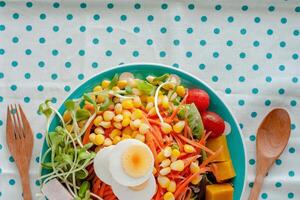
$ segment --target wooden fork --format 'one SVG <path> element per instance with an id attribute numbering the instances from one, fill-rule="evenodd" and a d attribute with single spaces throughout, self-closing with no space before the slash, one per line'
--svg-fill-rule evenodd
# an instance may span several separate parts
<path id="1" fill-rule="evenodd" d="M 23 194 L 24 200 L 31 200 L 32 198 L 30 187 L 29 177 L 29 173 L 30 161 L 32 156 L 33 142 L 33 136 L 31 128 L 27 119 L 20 105 L 10 105 L 7 109 L 7 119 L 6 134 L 7 144 L 10 151 L 14 159 L 18 169 L 23 189 Z"/>

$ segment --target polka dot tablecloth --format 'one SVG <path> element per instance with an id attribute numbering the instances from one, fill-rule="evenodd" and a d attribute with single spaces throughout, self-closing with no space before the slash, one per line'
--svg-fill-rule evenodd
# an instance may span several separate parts
<path id="1" fill-rule="evenodd" d="M 261 1 L 252 0 L 248 1 L 131 1 L 127 0 L 111 2 L 97 1 L 16 1 L 0 0 L 0 159 L 0 199 L 22 199 L 20 182 L 14 161 L 7 149 L 5 138 L 6 106 L 10 103 L 21 103 L 30 119 L 34 133 L 34 147 L 30 173 L 33 194 L 38 192 L 39 154 L 44 137 L 45 119 L 36 113 L 38 105 L 46 98 L 53 97 L 53 103 L 57 108 L 66 96 L 79 85 L 95 74 L 120 63 L 139 62 L 156 62 L 174 66 L 192 73 L 212 86 L 232 110 L 240 124 L 244 135 L 248 154 L 248 176 L 246 186 L 246 197 L 253 184 L 254 174 L 256 164 L 255 153 L 256 129 L 264 116 L 271 108 L 280 106 L 289 110 L 292 121 L 292 131 L 290 141 L 282 156 L 276 162 L 266 178 L 260 199 L 300 199 L 300 159 L 297 155 L 300 151 L 300 139 L 299 135 L 300 123 L 300 22 L 300 2 L 295 0 Z"/>

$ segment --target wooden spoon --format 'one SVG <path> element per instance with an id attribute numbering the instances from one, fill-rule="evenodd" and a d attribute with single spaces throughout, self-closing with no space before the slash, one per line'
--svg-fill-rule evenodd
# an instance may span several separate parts
<path id="1" fill-rule="evenodd" d="M 287 144 L 290 136 L 290 131 L 291 121 L 288 113 L 285 109 L 277 108 L 269 112 L 260 125 L 257 132 L 256 151 L 256 157 L 257 161 L 256 170 L 256 176 L 253 188 L 249 196 L 249 200 L 257 200 L 261 190 L 264 178 L 276 159 L 281 155 Z"/>

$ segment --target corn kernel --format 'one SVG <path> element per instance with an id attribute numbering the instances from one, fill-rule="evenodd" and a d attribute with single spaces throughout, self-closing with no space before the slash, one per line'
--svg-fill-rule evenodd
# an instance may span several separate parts
<path id="1" fill-rule="evenodd" d="M 145 135 L 141 134 L 136 134 L 136 136 L 134 138 L 142 142 L 145 142 Z"/>
<path id="2" fill-rule="evenodd" d="M 95 136 L 95 139 L 94 144 L 99 145 L 103 144 L 104 143 L 104 139 L 105 139 L 104 135 L 100 134 L 99 134 Z"/>
<path id="3" fill-rule="evenodd" d="M 71 133 L 73 129 L 73 125 L 69 124 L 67 125 L 66 126 L 66 130 Z"/>
<path id="4" fill-rule="evenodd" d="M 123 119 L 123 115 L 121 114 L 116 115 L 114 118 L 113 118 L 115 122 L 121 122 Z"/>
<path id="5" fill-rule="evenodd" d="M 159 93 L 158 100 L 158 105 L 161 105 L 162 103 L 162 102 L 164 95 L 160 94 Z"/>
<path id="6" fill-rule="evenodd" d="M 123 127 L 127 127 L 130 123 L 131 122 L 129 118 L 127 117 L 122 120 L 122 125 Z"/>
<path id="7" fill-rule="evenodd" d="M 132 120 L 141 119 L 143 117 L 143 113 L 140 109 L 136 109 L 132 112 L 131 117 Z"/>
<path id="8" fill-rule="evenodd" d="M 161 125 L 161 129 L 163 133 L 167 134 L 171 132 L 172 130 L 172 126 L 170 124 L 163 122 Z"/>
<path id="9" fill-rule="evenodd" d="M 172 163 L 171 164 L 170 166 L 172 170 L 177 171 L 183 171 L 184 167 L 184 161 L 180 160 L 178 160 Z"/>
<path id="10" fill-rule="evenodd" d="M 96 134 L 95 133 L 91 133 L 89 136 L 89 140 L 93 143 L 95 142 L 95 138 Z"/>
<path id="11" fill-rule="evenodd" d="M 124 89 L 127 85 L 129 83 L 125 80 L 119 80 L 117 84 L 117 85 L 120 89 Z"/>
<path id="12" fill-rule="evenodd" d="M 142 134 L 146 134 L 149 130 L 150 129 L 149 125 L 148 125 L 144 123 L 142 123 L 139 128 L 139 132 Z"/>
<path id="13" fill-rule="evenodd" d="M 129 110 L 123 110 L 122 112 L 123 118 L 130 118 L 132 114 Z"/>
<path id="14" fill-rule="evenodd" d="M 114 145 L 120 142 L 121 141 L 121 137 L 119 136 L 115 136 L 117 137 L 114 137 L 112 142 Z"/>
<path id="15" fill-rule="evenodd" d="M 167 191 L 170 192 L 174 193 L 176 190 L 176 182 L 174 181 L 170 181 L 170 183 L 168 187 L 167 186 Z"/>
<path id="16" fill-rule="evenodd" d="M 162 106 L 164 109 L 168 109 L 169 107 L 169 101 L 168 97 L 164 95 L 162 101 Z"/>
<path id="17" fill-rule="evenodd" d="M 102 88 L 106 89 L 109 85 L 110 83 L 110 81 L 108 80 L 103 80 L 101 84 Z"/>
<path id="18" fill-rule="evenodd" d="M 131 135 L 133 131 L 132 130 L 131 128 L 127 126 L 127 127 L 122 130 L 122 135 Z"/>
<path id="19" fill-rule="evenodd" d="M 184 146 L 184 151 L 187 153 L 194 153 L 195 152 L 195 148 L 193 146 L 186 144 Z"/>
<path id="20" fill-rule="evenodd" d="M 148 96 L 147 98 L 147 102 L 149 103 L 151 103 L 149 102 L 154 103 L 154 96 Z"/>
<path id="21" fill-rule="evenodd" d="M 103 121 L 103 119 L 101 115 L 100 115 L 96 117 L 93 122 L 95 126 L 99 126 L 102 121 Z"/>
<path id="22" fill-rule="evenodd" d="M 103 145 L 106 147 L 109 146 L 113 145 L 112 144 L 112 140 L 109 138 L 105 138 Z"/>
<path id="23" fill-rule="evenodd" d="M 192 162 L 190 165 L 190 169 L 191 173 L 196 173 L 200 171 L 200 167 L 199 166 L 196 162 Z"/>
<path id="24" fill-rule="evenodd" d="M 110 138 L 113 139 L 117 136 L 120 136 L 121 135 L 121 131 L 118 129 L 113 129 L 109 135 Z"/>
<path id="25" fill-rule="evenodd" d="M 115 91 L 119 91 L 121 89 L 117 86 L 115 86 L 111 88 L 113 89 L 111 90 Z"/>
<path id="26" fill-rule="evenodd" d="M 122 125 L 121 122 L 114 122 L 113 125 L 114 127 L 121 130 L 122 129 Z"/>
<path id="27" fill-rule="evenodd" d="M 149 110 L 148 115 L 151 116 L 157 115 L 156 114 L 156 112 L 155 107 L 153 107 Z"/>
<path id="28" fill-rule="evenodd" d="M 199 184 L 202 179 L 202 177 L 199 173 L 197 176 L 192 179 L 191 183 L 195 185 Z"/>
<path id="29" fill-rule="evenodd" d="M 152 173 L 154 176 L 157 172 L 156 168 L 154 166 L 153 169 Z"/>
<path id="30" fill-rule="evenodd" d="M 162 188 L 167 188 L 169 186 L 170 182 L 169 178 L 164 176 L 158 176 L 157 180 L 159 184 Z"/>
<path id="31" fill-rule="evenodd" d="M 132 91 L 133 95 L 140 96 L 142 94 L 140 90 L 136 88 L 132 88 Z"/>
<path id="32" fill-rule="evenodd" d="M 170 82 L 168 83 L 167 83 L 162 87 L 167 90 L 171 90 L 174 89 L 175 85 L 176 84 Z"/>
<path id="33" fill-rule="evenodd" d="M 163 197 L 163 200 L 175 200 L 175 198 L 173 194 L 174 193 L 168 192 L 166 192 Z"/>
<path id="34" fill-rule="evenodd" d="M 72 117 L 71 116 L 71 112 L 69 111 L 65 111 L 63 115 L 63 119 L 65 123 L 66 122 L 70 121 Z"/>
<path id="35" fill-rule="evenodd" d="M 103 114 L 103 119 L 106 121 L 111 121 L 114 117 L 115 116 L 114 112 L 110 111 L 105 111 Z"/>
<path id="36" fill-rule="evenodd" d="M 95 128 L 94 132 L 97 134 L 104 134 L 104 131 L 102 127 L 98 127 L 96 128 Z"/>
<path id="37" fill-rule="evenodd" d="M 78 122 L 78 124 L 79 128 L 83 128 L 87 121 L 88 120 L 82 120 Z"/>
<path id="38" fill-rule="evenodd" d="M 139 119 L 137 119 L 133 121 L 133 125 L 135 128 L 139 128 L 141 124 L 141 120 Z"/>
<path id="39" fill-rule="evenodd" d="M 99 104 L 104 102 L 105 101 L 105 97 L 101 95 L 97 95 L 96 102 Z"/>
<path id="40" fill-rule="evenodd" d="M 176 92 L 179 96 L 184 97 L 185 95 L 185 88 L 184 87 L 180 85 L 181 86 L 177 86 Z"/>
<path id="41" fill-rule="evenodd" d="M 147 101 L 147 97 L 149 96 L 145 95 L 141 95 L 140 98 L 143 103 L 146 103 Z"/>
<path id="42" fill-rule="evenodd" d="M 166 157 L 170 157 L 172 153 L 172 151 L 171 147 L 165 147 L 163 151 L 164 156 Z"/>
<path id="43" fill-rule="evenodd" d="M 117 103 L 114 108 L 116 114 L 121 114 L 122 112 L 122 105 L 119 103 Z"/>
<path id="44" fill-rule="evenodd" d="M 171 172 L 171 168 L 169 167 L 165 167 L 167 168 L 164 168 L 159 171 L 160 175 L 164 176 L 170 173 Z"/>
<path id="45" fill-rule="evenodd" d="M 134 130 L 131 135 L 134 139 L 138 134 L 140 134 L 138 131 Z M 131 129 L 131 128 L 130 127 L 130 129 Z"/>
<path id="46" fill-rule="evenodd" d="M 133 138 L 129 135 L 123 135 L 121 139 L 122 140 L 130 139 Z"/>
<path id="47" fill-rule="evenodd" d="M 141 107 L 142 103 L 140 98 L 141 97 L 137 96 L 135 98 L 134 96 L 133 103 L 134 107 L 138 108 Z"/>
<path id="48" fill-rule="evenodd" d="M 102 87 L 99 85 L 98 85 L 93 88 L 93 92 L 101 92 L 102 91 Z"/>
<path id="49" fill-rule="evenodd" d="M 166 159 L 166 157 L 164 155 L 164 151 L 163 150 L 159 152 L 157 156 L 157 160 L 159 163 Z"/>
<path id="50" fill-rule="evenodd" d="M 160 165 L 160 166 L 164 168 L 170 166 L 171 162 L 171 160 L 170 159 L 166 159 L 162 161 Z"/>
<path id="51" fill-rule="evenodd" d="M 179 133 L 181 133 L 183 130 L 185 125 L 185 121 L 180 121 L 176 123 L 173 127 L 174 132 Z"/>
<path id="52" fill-rule="evenodd" d="M 174 149 L 172 150 L 171 159 L 175 160 L 179 157 L 181 153 L 180 152 L 178 149 Z"/>
<path id="53" fill-rule="evenodd" d="M 131 99 L 126 99 L 122 101 L 122 107 L 125 109 L 133 109 L 134 108 L 133 103 Z"/>
<path id="54" fill-rule="evenodd" d="M 106 129 L 111 127 L 111 122 L 109 121 L 110 122 L 103 121 L 98 124 L 104 128 L 106 128 Z"/>
<path id="55" fill-rule="evenodd" d="M 154 104 L 152 102 L 148 102 L 150 103 L 147 103 L 146 108 L 145 108 L 147 112 L 152 108 L 153 108 Z"/>

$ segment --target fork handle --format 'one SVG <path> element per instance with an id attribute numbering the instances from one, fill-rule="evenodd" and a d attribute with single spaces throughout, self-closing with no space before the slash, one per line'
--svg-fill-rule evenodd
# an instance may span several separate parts
<path id="1" fill-rule="evenodd" d="M 29 172 L 27 171 L 22 170 L 20 174 L 21 178 L 21 180 L 23 191 L 23 196 L 24 200 L 32 200 L 32 196 L 30 186 L 29 176 Z"/>

